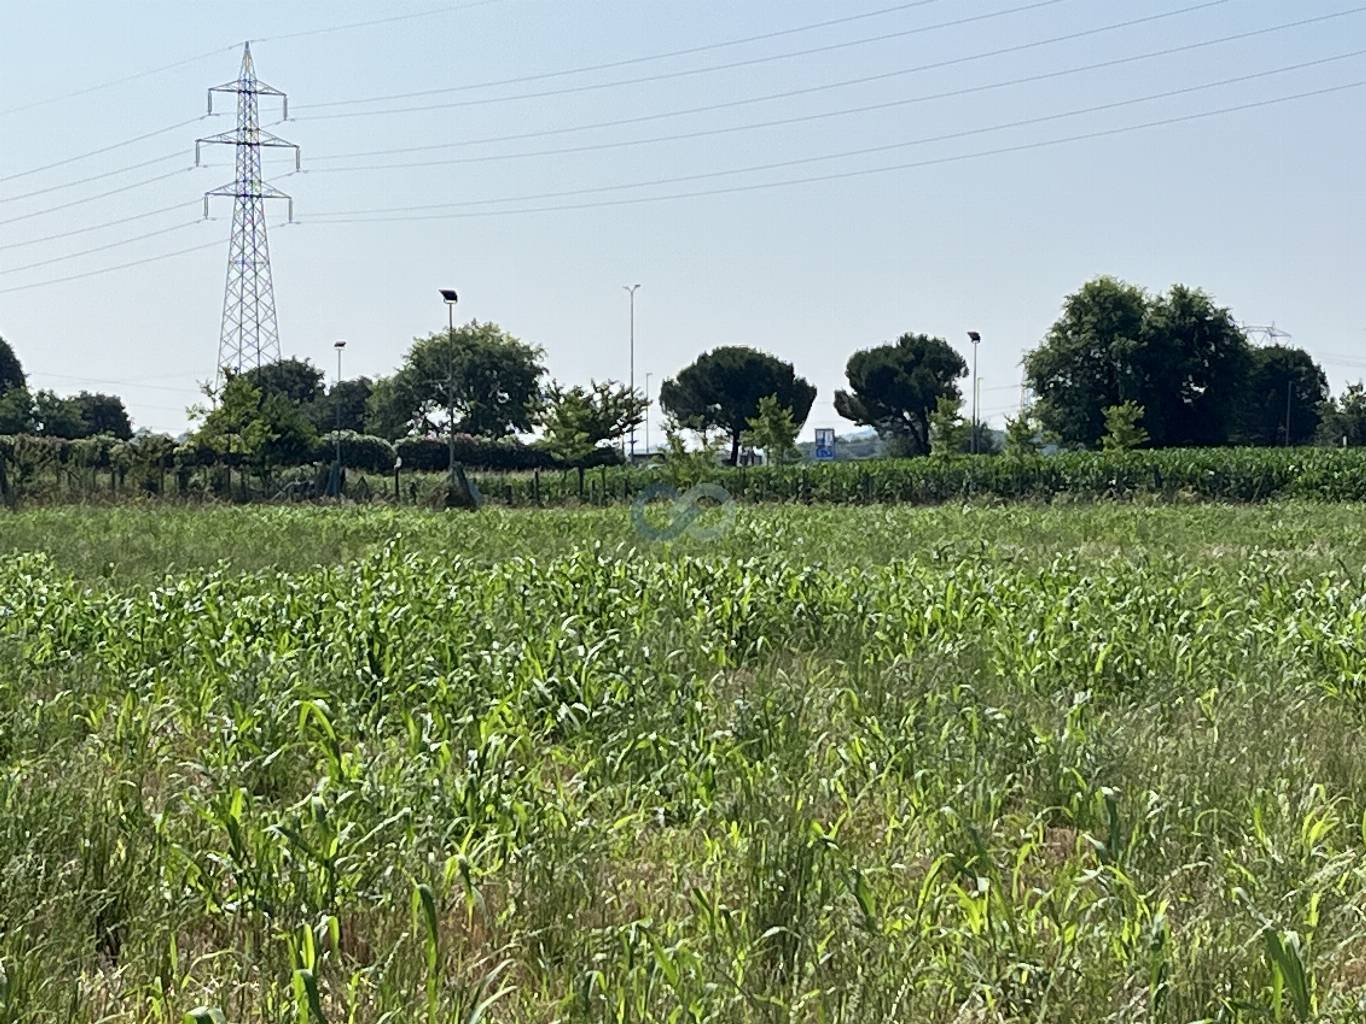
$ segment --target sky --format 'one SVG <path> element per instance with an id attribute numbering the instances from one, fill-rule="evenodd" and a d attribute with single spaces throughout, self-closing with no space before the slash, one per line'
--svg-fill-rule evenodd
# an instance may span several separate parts
<path id="1" fill-rule="evenodd" d="M 189 0 L 7 0 L 0 37 L 0 334 L 16 349 L 35 387 L 120 393 L 138 426 L 179 434 L 217 358 L 232 201 L 216 198 L 203 222 L 201 194 L 232 180 L 231 149 L 209 146 L 194 170 L 194 139 L 231 128 L 231 116 L 203 118 L 206 88 L 235 79 L 247 38 L 261 79 L 289 94 L 291 119 L 270 129 L 302 147 L 302 173 L 284 151 L 267 161 L 267 178 L 294 197 L 294 224 L 284 204 L 272 204 L 270 237 L 282 351 L 335 373 L 334 341 L 346 339 L 344 377 L 392 373 L 414 337 L 446 326 L 439 288 L 459 289 L 461 319 L 490 320 L 545 350 L 550 375 L 566 383 L 629 377 L 627 284 L 637 284 L 635 382 L 650 389 L 716 345 L 749 344 L 791 361 L 819 390 L 803 438 L 819 426 L 853 430 L 832 408 L 850 354 L 914 331 L 946 338 L 970 358 L 969 330 L 979 331 L 982 417 L 998 425 L 1020 405 L 1020 358 L 1044 336 L 1068 292 L 1105 273 L 1160 291 L 1177 282 L 1203 288 L 1245 324 L 1276 325 L 1322 361 L 1335 391 L 1366 374 L 1366 313 L 1359 309 L 1365 137 L 1357 125 L 1366 83 L 1366 8 L 1353 0 L 685 0 L 490 0 L 442 5 L 431 0 L 239 0 L 231 5 Z M 176 129 L 55 167 L 28 172 L 174 125 Z M 263 98 L 263 124 L 279 120 L 279 106 Z"/>

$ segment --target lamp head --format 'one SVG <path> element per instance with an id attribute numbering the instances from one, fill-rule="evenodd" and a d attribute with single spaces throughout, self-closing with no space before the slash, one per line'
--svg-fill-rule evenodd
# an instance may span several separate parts
<path id="1" fill-rule="evenodd" d="M 440 294 L 445 302 L 452 305 L 458 303 L 458 295 L 455 290 L 447 289 L 441 289 Z"/>

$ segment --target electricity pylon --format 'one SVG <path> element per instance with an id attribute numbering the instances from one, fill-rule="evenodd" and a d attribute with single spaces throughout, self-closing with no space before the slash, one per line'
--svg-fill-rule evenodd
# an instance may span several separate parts
<path id="1" fill-rule="evenodd" d="M 293 148 L 298 171 L 301 158 L 299 147 L 259 127 L 259 97 L 281 97 L 285 119 L 288 111 L 286 94 L 257 80 L 249 42 L 246 43 L 238 79 L 208 90 L 208 110 L 212 115 L 214 93 L 229 93 L 237 95 L 237 128 L 196 141 L 196 166 L 204 143 L 235 146 L 236 181 L 205 193 L 204 214 L 207 219 L 210 197 L 231 197 L 235 200 L 216 376 L 220 381 L 225 371 L 239 373 L 279 360 L 281 355 L 265 214 L 266 200 L 288 200 L 290 222 L 293 218 L 293 198 L 263 180 L 261 154 L 262 148 Z"/>

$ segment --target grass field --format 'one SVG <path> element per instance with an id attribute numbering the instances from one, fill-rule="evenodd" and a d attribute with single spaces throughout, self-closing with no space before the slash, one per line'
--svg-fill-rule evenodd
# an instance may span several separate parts
<path id="1" fill-rule="evenodd" d="M 1064 507 L 744 507 L 724 539 L 651 545 L 635 532 L 628 509 L 447 514 L 339 509 L 36 509 L 0 519 L 0 1023 L 215 1020 L 234 1022 L 833 1022 L 1354 1021 L 1366 1019 L 1366 507 L 1324 505 L 1076 505 Z"/>

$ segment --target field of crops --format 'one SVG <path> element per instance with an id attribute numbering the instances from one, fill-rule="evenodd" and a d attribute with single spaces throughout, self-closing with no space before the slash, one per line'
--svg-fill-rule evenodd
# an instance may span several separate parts
<path id="1" fill-rule="evenodd" d="M 626 507 L 574 511 L 490 509 L 456 516 L 387 509 L 34 509 L 0 517 L 0 1024 L 205 1021 L 376 1024 L 380 1022 L 1232 1022 L 1366 1019 L 1366 508 L 1345 504 L 894 507 L 743 506 L 725 537 L 660 544 L 641 538 Z"/>

